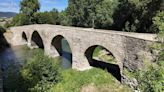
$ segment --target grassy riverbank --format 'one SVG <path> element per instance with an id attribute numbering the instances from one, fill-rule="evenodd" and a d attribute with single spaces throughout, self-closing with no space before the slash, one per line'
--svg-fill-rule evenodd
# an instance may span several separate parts
<path id="1" fill-rule="evenodd" d="M 89 70 L 83 71 L 78 71 L 70 69 L 71 70 L 66 70 L 62 71 L 62 79 L 64 79 L 53 87 L 47 92 L 133 92 L 128 87 L 124 86 L 112 76 L 112 75 L 105 71 L 100 69 L 98 69 L 94 68 Z"/>

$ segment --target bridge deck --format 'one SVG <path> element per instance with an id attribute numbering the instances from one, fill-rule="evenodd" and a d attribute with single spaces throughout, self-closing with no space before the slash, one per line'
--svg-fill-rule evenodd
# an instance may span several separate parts
<path id="1" fill-rule="evenodd" d="M 35 25 L 30 25 L 22 26 L 14 27 L 17 28 L 26 28 L 24 29 L 29 28 L 34 28 L 41 29 L 45 29 L 52 28 L 50 29 L 55 28 L 53 29 L 58 28 L 68 30 L 72 30 L 70 29 L 74 30 L 79 31 L 79 30 L 91 32 L 98 33 L 110 34 L 117 35 L 125 36 L 141 39 L 151 41 L 158 41 L 155 39 L 157 35 L 155 34 L 145 33 L 141 33 L 127 32 L 119 31 L 111 30 L 97 29 L 89 28 L 75 27 L 65 26 L 57 25 L 43 24 L 33 24 Z M 16 31 L 15 29 L 14 31 Z"/>

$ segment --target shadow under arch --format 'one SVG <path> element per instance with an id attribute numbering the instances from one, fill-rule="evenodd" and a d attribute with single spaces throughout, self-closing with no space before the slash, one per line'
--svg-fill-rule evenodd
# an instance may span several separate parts
<path id="1" fill-rule="evenodd" d="M 41 37 L 37 31 L 34 31 L 32 34 L 31 42 L 31 46 L 35 48 L 40 48 L 44 49 L 44 46 L 43 41 Z"/>
<path id="2" fill-rule="evenodd" d="M 24 42 L 27 42 L 28 40 L 26 35 L 25 32 L 22 32 L 22 38 Z"/>
<path id="3" fill-rule="evenodd" d="M 85 56 L 86 56 L 90 65 L 90 66 L 98 68 L 105 70 L 106 70 L 114 76 L 117 80 L 121 82 L 121 75 L 119 65 L 111 63 L 106 62 L 106 61 L 95 59 L 93 58 L 93 54 L 96 48 L 99 47 L 100 47 L 104 50 L 108 52 L 109 52 L 109 54 L 113 56 L 115 58 L 113 54 L 108 50 L 104 47 L 103 46 L 95 45 L 90 47 L 85 51 Z"/>
<path id="4" fill-rule="evenodd" d="M 59 54 L 61 58 L 62 56 L 62 67 L 64 68 L 68 68 L 72 67 L 72 51 L 68 42 L 66 38 L 61 35 L 58 35 L 54 37 L 51 42 L 51 51 L 53 52 L 54 51 L 55 53 L 56 49 Z M 52 52 L 51 54 L 53 54 Z"/>

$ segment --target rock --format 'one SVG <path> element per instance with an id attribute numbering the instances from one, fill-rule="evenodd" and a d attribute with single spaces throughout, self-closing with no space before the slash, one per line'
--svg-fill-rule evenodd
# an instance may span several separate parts
<path id="1" fill-rule="evenodd" d="M 137 90 L 138 82 L 135 78 L 128 78 L 127 76 L 123 75 L 122 76 L 122 83 L 127 85 L 131 88 L 135 90 L 136 88 Z"/>

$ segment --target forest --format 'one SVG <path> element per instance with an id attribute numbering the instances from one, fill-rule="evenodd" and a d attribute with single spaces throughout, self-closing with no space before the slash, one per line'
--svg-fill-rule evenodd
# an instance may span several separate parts
<path id="1" fill-rule="evenodd" d="M 14 17 L 12 22 L 11 23 L 7 23 L 6 27 L 12 26 L 16 26 L 32 24 L 53 24 L 69 26 L 84 27 L 89 28 L 106 29 L 122 31 L 130 32 L 149 33 L 158 33 L 159 31 L 156 26 L 155 21 L 162 22 L 161 20 L 157 21 L 157 17 L 159 18 L 163 16 L 164 15 L 163 11 L 164 7 L 163 0 L 68 0 L 68 7 L 64 10 L 59 12 L 58 10 L 54 8 L 53 10 L 45 12 L 39 12 L 40 8 L 40 4 L 39 4 L 38 0 L 22 0 L 24 1 L 20 3 L 21 8 L 20 9 L 20 13 L 16 16 Z"/>

